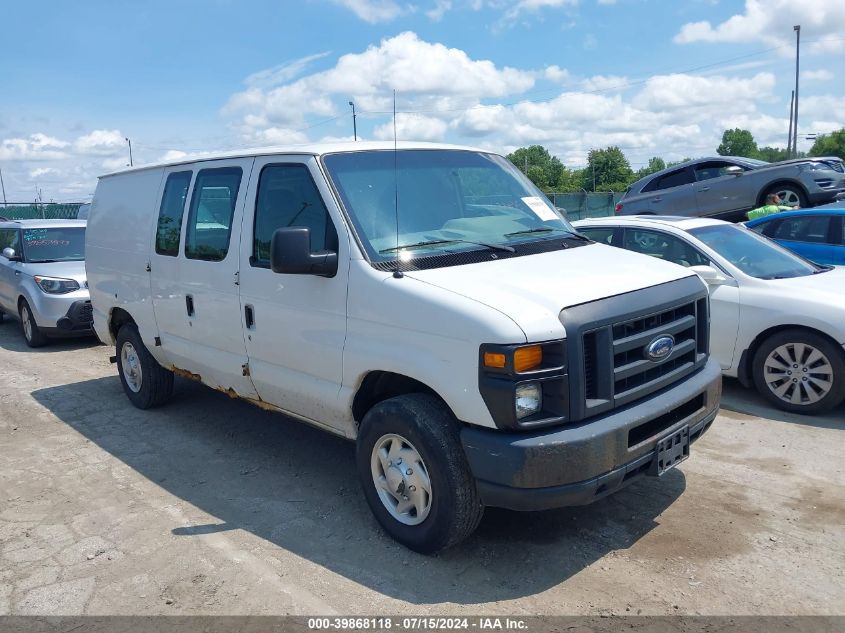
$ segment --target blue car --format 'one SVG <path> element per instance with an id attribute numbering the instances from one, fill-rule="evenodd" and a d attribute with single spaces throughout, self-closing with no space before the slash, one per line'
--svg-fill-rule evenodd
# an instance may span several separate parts
<path id="1" fill-rule="evenodd" d="M 770 238 L 787 248 L 816 263 L 845 266 L 845 204 L 840 202 L 813 208 L 781 212 L 753 220 L 746 223 L 749 228 Z"/>

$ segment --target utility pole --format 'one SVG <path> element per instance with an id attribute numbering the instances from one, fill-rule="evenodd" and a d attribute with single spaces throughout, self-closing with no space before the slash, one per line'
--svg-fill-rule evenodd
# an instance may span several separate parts
<path id="1" fill-rule="evenodd" d="M 129 149 L 130 164 L 129 165 L 130 167 L 135 165 L 134 164 L 132 154 L 132 149 L 131 142 L 130 138 L 126 137 L 125 138 L 126 142 L 127 141 Z"/>
<path id="2" fill-rule="evenodd" d="M 795 97 L 794 101 L 793 148 L 793 154 L 796 158 L 798 153 L 797 147 L 798 135 L 798 114 L 799 110 L 798 106 L 799 102 L 799 71 L 800 49 L 800 35 L 801 25 L 795 25 L 794 30 L 796 34 L 796 53 L 795 76 Z"/>
<path id="3" fill-rule="evenodd" d="M 5 208 L 7 205 L 6 196 L 4 183 L 3 182 L 2 173 L 2 169 L 0 169 L 0 188 L 2 188 L 3 202 Z"/>
<path id="4" fill-rule="evenodd" d="M 353 101 L 349 101 L 348 104 L 352 107 L 353 128 L 354 140 L 357 141 L 357 124 L 356 119 L 355 106 Z"/>
<path id="5" fill-rule="evenodd" d="M 792 151 L 793 131 L 793 120 L 794 108 L 795 94 L 794 89 L 791 94 L 790 108 L 789 123 L 788 142 L 787 147 L 787 159 L 791 156 Z"/>

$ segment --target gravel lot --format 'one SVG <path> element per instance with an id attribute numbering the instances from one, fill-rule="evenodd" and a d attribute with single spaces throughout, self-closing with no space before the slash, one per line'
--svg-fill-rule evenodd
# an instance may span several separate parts
<path id="1" fill-rule="evenodd" d="M 827 416 L 809 419 L 777 412 L 732 381 L 727 382 L 723 410 L 710 432 L 694 446 L 690 459 L 660 480 L 646 479 L 590 507 L 527 514 L 489 509 L 477 534 L 465 544 L 433 558 L 412 554 L 379 532 L 353 476 L 353 445 L 185 380 L 178 382 L 176 399 L 166 407 L 144 413 L 133 408 L 123 394 L 108 349 L 90 340 L 60 343 L 35 351 L 26 348 L 15 323 L 0 324 L 0 614 L 678 614 L 845 614 L 845 407 Z"/>

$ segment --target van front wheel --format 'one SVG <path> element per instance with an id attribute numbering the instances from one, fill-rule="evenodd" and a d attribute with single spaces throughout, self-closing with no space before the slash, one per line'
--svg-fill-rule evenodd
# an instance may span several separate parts
<path id="1" fill-rule="evenodd" d="M 126 324 L 120 328 L 116 341 L 117 362 L 119 376 L 126 395 L 137 408 L 146 409 L 161 405 L 171 398 L 173 390 L 173 373 L 160 366 L 146 348 L 134 324 Z"/>
<path id="2" fill-rule="evenodd" d="M 359 432 L 356 452 L 358 473 L 368 504 L 381 526 L 395 539 L 410 549 L 423 553 L 432 553 L 458 543 L 468 537 L 478 526 L 484 510 L 460 441 L 459 425 L 445 405 L 435 397 L 427 394 L 409 394 L 388 399 L 374 406 L 364 417 Z"/>

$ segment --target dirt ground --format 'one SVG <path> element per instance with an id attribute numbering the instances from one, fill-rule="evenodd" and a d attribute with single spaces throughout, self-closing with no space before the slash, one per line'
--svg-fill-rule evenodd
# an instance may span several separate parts
<path id="1" fill-rule="evenodd" d="M 779 413 L 731 380 L 726 382 L 724 409 L 708 434 L 693 446 L 691 459 L 661 479 L 647 478 L 592 506 L 532 514 L 489 509 L 476 535 L 461 546 L 431 558 L 411 553 L 380 533 L 353 476 L 353 444 L 187 381 L 179 381 L 173 403 L 147 413 L 132 408 L 107 357 L 115 352 L 90 340 L 58 343 L 36 351 L 26 348 L 15 323 L 0 324 L 0 614 L 669 614 L 845 614 L 845 406 L 825 417 L 807 418 Z"/>

